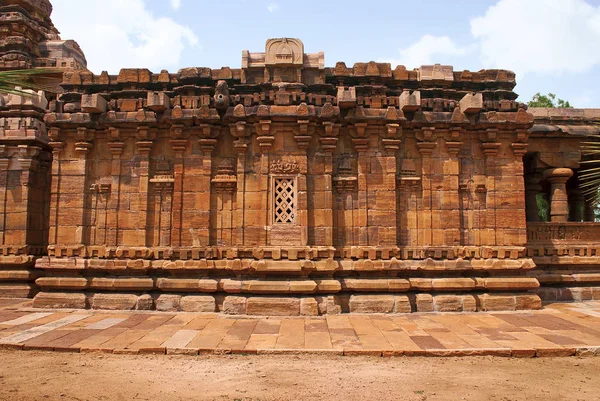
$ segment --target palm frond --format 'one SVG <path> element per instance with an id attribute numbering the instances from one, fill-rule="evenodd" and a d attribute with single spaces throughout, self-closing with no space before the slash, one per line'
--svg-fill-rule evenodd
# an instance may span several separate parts
<path id="1" fill-rule="evenodd" d="M 52 68 L 33 68 L 35 69 L 16 70 L 0 71 L 0 93 L 5 93 L 26 96 L 35 96 L 26 90 L 41 91 L 51 91 L 55 90 L 55 85 L 60 82 L 60 77 L 63 70 Z"/>
<path id="2" fill-rule="evenodd" d="M 580 147 L 582 156 L 585 156 L 589 159 L 580 161 L 582 168 L 579 173 L 579 185 L 582 192 L 586 199 L 596 204 L 600 203 L 600 135 L 590 135 L 587 140 L 581 143 Z"/>

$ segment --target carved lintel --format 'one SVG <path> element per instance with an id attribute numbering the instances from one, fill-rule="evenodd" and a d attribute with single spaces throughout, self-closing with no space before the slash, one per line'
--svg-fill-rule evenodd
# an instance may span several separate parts
<path id="1" fill-rule="evenodd" d="M 292 161 L 274 160 L 271 162 L 270 171 L 271 173 L 282 174 L 295 174 L 299 173 L 300 169 L 299 163 L 296 161 Z"/>

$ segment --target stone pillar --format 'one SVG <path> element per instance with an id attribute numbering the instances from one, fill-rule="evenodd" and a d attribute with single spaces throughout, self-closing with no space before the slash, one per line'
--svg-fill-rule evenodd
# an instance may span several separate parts
<path id="1" fill-rule="evenodd" d="M 432 155 L 437 143 L 433 141 L 434 126 L 421 129 L 423 130 L 417 135 L 422 137 L 423 141 L 417 143 L 417 147 L 422 157 L 422 175 L 421 179 L 422 187 L 422 196 L 421 209 L 417 217 L 418 235 L 418 246 L 429 246 L 433 244 L 432 221 L 432 184 L 433 164 Z"/>
<path id="2" fill-rule="evenodd" d="M 135 205 L 131 205 L 132 212 L 137 211 L 137 223 L 138 233 L 136 246 L 148 246 L 146 241 L 148 225 L 149 177 L 149 166 L 150 162 L 149 158 L 153 145 L 154 134 L 153 130 L 147 127 L 138 127 L 136 146 L 136 150 L 139 157 L 139 161 L 138 174 L 139 178 L 138 199 Z"/>
<path id="3" fill-rule="evenodd" d="M 548 180 L 551 185 L 550 202 L 550 210 L 551 222 L 564 222 L 568 221 L 568 198 L 566 190 L 566 183 L 573 174 L 572 170 L 568 168 L 552 168 L 544 171 L 544 178 Z"/>
<path id="4" fill-rule="evenodd" d="M 76 159 L 63 159 L 61 153 L 65 143 L 58 141 L 58 129 L 52 128 L 50 145 L 53 149 L 51 203 L 49 245 L 83 245 L 86 239 L 86 234 L 88 227 L 85 214 L 89 212 L 86 201 L 89 194 L 88 174 L 89 170 L 89 154 L 92 148 L 91 140 L 93 136 L 93 131 L 80 126 L 76 131 L 74 148 Z"/>
<path id="5" fill-rule="evenodd" d="M 119 246 L 119 225 L 121 193 L 121 158 L 125 145 L 120 136 L 120 130 L 114 127 L 109 129 L 109 137 L 110 141 L 108 145 L 111 156 L 111 178 L 112 176 L 110 201 L 108 203 L 108 211 L 109 215 L 107 223 L 107 245 L 112 246 Z"/>
<path id="6" fill-rule="evenodd" d="M 370 161 L 367 152 L 369 145 L 369 139 L 366 132 L 367 127 L 367 123 L 356 123 L 354 127 L 356 131 L 356 136 L 352 139 L 355 149 L 358 154 L 358 175 L 357 179 L 358 191 L 358 208 L 355 219 L 354 227 L 358 227 L 358 245 L 365 246 L 370 245 L 369 241 L 368 224 L 368 212 L 369 208 L 368 199 L 368 177 L 370 169 Z"/>
<path id="7" fill-rule="evenodd" d="M 271 120 L 261 120 L 256 125 L 257 138 L 261 154 L 260 162 L 259 181 L 261 213 L 260 220 L 264 229 L 263 233 L 258 240 L 258 245 L 270 245 L 270 213 L 272 213 L 272 208 L 269 204 L 270 194 L 269 178 L 270 166 L 270 152 L 275 138 L 271 134 Z"/>
<path id="8" fill-rule="evenodd" d="M 169 140 L 174 153 L 173 174 L 174 183 L 173 184 L 171 231 L 171 241 L 170 245 L 173 247 L 178 247 L 182 245 L 183 209 L 183 193 L 184 187 L 183 183 L 184 177 L 184 154 L 188 148 L 189 143 L 187 139 L 183 139 L 183 126 L 175 125 L 171 127 L 171 137 L 175 139 Z"/>
<path id="9" fill-rule="evenodd" d="M 461 224 L 461 216 L 464 211 L 464 204 L 461 208 L 462 195 L 459 189 L 460 165 L 461 166 L 458 155 L 463 144 L 460 140 L 463 130 L 459 127 L 454 127 L 450 129 L 450 140 L 445 142 L 447 152 L 449 159 L 442 161 L 443 180 L 442 183 L 442 195 L 440 201 L 440 227 L 443 232 L 443 245 L 450 246 L 461 244 L 461 234 L 460 230 Z M 439 243 L 433 242 L 437 245 Z"/>
<path id="10" fill-rule="evenodd" d="M 402 131 L 399 125 L 391 123 L 386 125 L 381 141 L 384 151 L 384 155 L 382 156 L 383 174 L 382 180 L 383 187 L 377 190 L 375 197 L 375 206 L 379 215 L 377 221 L 381 223 L 378 228 L 377 243 L 381 245 L 390 246 L 398 246 L 397 215 L 397 185 L 396 181 L 397 171 L 397 165 L 396 154 L 399 149 L 401 141 L 399 137 Z"/>
<path id="11" fill-rule="evenodd" d="M 525 185 L 526 199 L 526 217 L 528 222 L 535 222 L 540 221 L 538 205 L 537 204 L 537 195 L 542 191 L 542 186 L 539 184 L 540 178 L 538 175 L 532 174 L 526 177 Z"/>
<path id="12" fill-rule="evenodd" d="M 211 182 L 212 174 L 212 155 L 217 143 L 217 139 L 213 138 L 213 131 L 214 127 L 208 124 L 201 124 L 201 137 L 197 140 L 202 154 L 199 169 L 187 166 L 184 181 L 190 185 L 184 185 L 184 197 L 195 198 L 194 208 L 184 207 L 182 211 L 183 218 L 182 223 L 182 236 L 186 237 L 187 233 L 194 232 L 191 243 L 189 240 L 183 240 L 181 245 L 208 246 L 210 243 L 211 206 L 212 202 L 211 194 L 212 188 Z M 192 185 L 191 180 L 195 181 L 197 185 Z M 187 187 L 196 189 L 191 191 Z M 187 205 L 188 201 L 183 203 Z"/>
<path id="13" fill-rule="evenodd" d="M 245 176 L 247 151 L 249 143 L 247 136 L 247 126 L 245 121 L 241 121 L 230 125 L 230 131 L 233 137 L 237 138 L 234 142 L 234 147 L 237 154 L 237 163 L 236 168 L 237 178 L 235 198 L 235 208 L 233 212 L 233 222 L 232 245 L 241 246 L 245 244 L 244 232 L 245 222 L 244 216 L 245 200 Z"/>
<path id="14" fill-rule="evenodd" d="M 334 229 L 333 224 L 334 203 L 333 188 L 333 155 L 337 146 L 339 129 L 339 125 L 329 122 L 323 122 L 323 136 L 319 138 L 320 143 L 324 153 L 324 171 L 323 178 L 325 181 L 325 186 L 327 189 L 323 194 L 323 204 L 327 208 L 323 209 L 327 226 L 324 228 L 326 232 L 324 245 L 329 246 L 333 246 L 333 233 Z M 312 196 L 317 196 L 317 194 L 312 194 Z"/>
<path id="15" fill-rule="evenodd" d="M 294 136 L 299 150 L 301 154 L 298 158 L 299 164 L 299 168 L 297 180 L 297 224 L 300 228 L 301 238 L 301 244 L 305 246 L 308 242 L 308 217 L 307 172 L 308 163 L 307 156 L 307 151 L 311 138 L 309 134 L 310 122 L 307 120 L 297 120 L 299 131 Z M 332 229 L 329 229 L 325 237 L 329 239 L 327 245 L 331 245 L 332 233 Z M 331 227 L 332 223 L 332 215 L 330 211 L 330 215 L 326 220 L 325 224 Z M 326 187 L 331 191 L 331 177 Z"/>
<path id="16" fill-rule="evenodd" d="M 480 245 L 497 245 L 497 213 L 496 209 L 497 205 L 497 201 L 496 197 L 497 193 L 496 187 L 497 163 L 496 159 L 501 143 L 496 142 L 497 136 L 497 128 L 488 128 L 485 133 L 485 140 L 481 145 L 482 150 L 485 157 L 486 194 L 485 226 L 480 228 L 481 237 L 481 241 Z"/>
<path id="17" fill-rule="evenodd" d="M 0 244 L 5 245 L 6 216 L 7 208 L 6 200 L 7 194 L 7 183 L 9 160 L 8 156 L 6 153 L 6 145 L 0 145 L 0 153 L 3 157 L 0 160 Z"/>
<path id="18" fill-rule="evenodd" d="M 50 203 L 49 224 L 48 245 L 58 245 L 59 227 L 59 222 L 58 215 L 60 204 L 60 200 L 59 195 L 61 191 L 61 153 L 64 147 L 65 143 L 59 139 L 60 129 L 55 127 L 49 129 L 49 136 L 50 140 L 49 144 L 52 149 L 51 180 L 50 191 Z"/>

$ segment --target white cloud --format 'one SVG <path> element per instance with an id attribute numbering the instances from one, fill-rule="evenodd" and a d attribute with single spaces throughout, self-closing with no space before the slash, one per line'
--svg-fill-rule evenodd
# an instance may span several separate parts
<path id="1" fill-rule="evenodd" d="M 436 63 L 445 63 L 448 57 L 461 56 L 465 55 L 470 51 L 469 47 L 461 47 L 457 45 L 447 36 L 440 36 L 424 35 L 415 43 L 407 47 L 400 50 L 400 55 L 399 59 L 391 60 L 385 60 L 393 65 L 404 65 L 410 69 L 419 67 L 422 65 L 428 65 Z"/>
<path id="2" fill-rule="evenodd" d="M 267 10 L 272 13 L 273 13 L 279 9 L 279 5 L 278 4 L 273 2 L 274 3 L 270 3 L 267 7 Z"/>
<path id="3" fill-rule="evenodd" d="M 485 67 L 512 68 L 520 77 L 527 73 L 545 73 L 580 72 L 588 70 L 600 63 L 600 7 L 594 7 L 582 0 L 501 0 L 495 5 L 490 7 L 484 15 L 471 20 L 471 33 L 479 43 L 482 62 Z"/>
<path id="4" fill-rule="evenodd" d="M 177 69 L 184 50 L 189 46 L 198 46 L 198 38 L 191 29 L 178 23 L 170 18 L 156 17 L 149 11 L 143 0 L 86 0 L 85 12 L 90 18 L 82 17 L 81 8 L 73 7 L 73 0 L 53 0 L 54 9 L 52 16 L 54 24 L 60 30 L 62 39 L 74 39 L 80 44 L 88 61 L 88 68 L 97 74 L 106 69 L 110 73 L 116 73 L 122 68 L 148 68 L 155 72 L 165 69 Z"/>
<path id="5" fill-rule="evenodd" d="M 171 5 L 173 9 L 178 10 L 180 8 L 181 4 L 181 0 L 171 0 Z"/>

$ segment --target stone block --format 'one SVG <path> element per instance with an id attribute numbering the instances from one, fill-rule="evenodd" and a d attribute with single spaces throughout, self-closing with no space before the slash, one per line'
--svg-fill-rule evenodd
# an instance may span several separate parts
<path id="1" fill-rule="evenodd" d="M 88 300 L 85 294 L 81 293 L 63 293 L 41 292 L 35 296 L 33 303 L 33 307 L 38 308 L 62 308 L 85 309 L 88 307 Z"/>
<path id="2" fill-rule="evenodd" d="M 420 91 L 414 91 L 410 92 L 409 90 L 404 90 L 401 94 L 399 98 L 400 109 L 404 112 L 413 112 L 418 110 L 421 106 L 421 100 Z"/>
<path id="3" fill-rule="evenodd" d="M 83 94 L 81 98 L 81 108 L 83 112 L 94 114 L 98 114 L 105 113 L 108 108 L 108 104 L 106 100 L 101 95 L 97 94 Z"/>
<path id="4" fill-rule="evenodd" d="M 480 294 L 475 297 L 477 297 L 480 310 L 485 311 L 506 311 L 515 310 L 516 306 L 515 298 L 514 294 L 498 295 L 484 294 Z"/>
<path id="5" fill-rule="evenodd" d="M 210 295 L 191 295 L 189 296 L 183 296 L 180 300 L 181 310 L 185 312 L 216 312 L 216 305 L 215 298 Z"/>
<path id="6" fill-rule="evenodd" d="M 416 312 L 431 312 L 434 310 L 433 297 L 432 295 L 428 294 L 416 294 L 415 297 Z"/>
<path id="7" fill-rule="evenodd" d="M 463 306 L 461 296 L 457 295 L 437 295 L 433 297 L 434 310 L 438 312 L 458 312 L 462 311 Z"/>
<path id="8" fill-rule="evenodd" d="M 164 92 L 156 92 L 150 91 L 147 95 L 147 107 L 152 110 L 156 112 L 162 112 L 170 107 L 170 99 L 168 95 Z"/>
<path id="9" fill-rule="evenodd" d="M 239 296 L 227 296 L 224 298 L 222 312 L 229 314 L 237 315 L 246 314 L 247 308 L 247 298 Z"/>
<path id="10" fill-rule="evenodd" d="M 135 309 L 138 299 L 138 295 L 130 294 L 98 293 L 93 295 L 91 305 L 93 309 L 118 310 L 130 310 Z"/>
<path id="11" fill-rule="evenodd" d="M 135 309 L 138 310 L 153 310 L 155 306 L 154 303 L 154 299 L 151 295 L 147 294 L 143 294 L 138 297 L 137 303 Z"/>
<path id="12" fill-rule="evenodd" d="M 468 114 L 474 114 L 480 112 L 483 108 L 483 93 L 471 93 L 465 95 L 460 101 L 460 109 L 463 113 Z"/>
<path id="13" fill-rule="evenodd" d="M 38 292 L 39 288 L 33 283 L 23 283 L 14 282 L 10 283 L 0 283 L 0 298 L 30 298 Z"/>
<path id="14" fill-rule="evenodd" d="M 352 313 L 390 313 L 394 312 L 395 300 L 393 295 L 351 295 L 349 301 L 349 311 Z"/>
<path id="15" fill-rule="evenodd" d="M 319 306 L 316 299 L 311 297 L 307 297 L 309 298 L 301 298 L 300 301 L 300 315 L 305 316 L 318 316 L 319 314 Z"/>
<path id="16" fill-rule="evenodd" d="M 351 108 L 356 106 L 356 87 L 338 87 L 337 98 L 338 106 L 341 108 Z"/>
<path id="17" fill-rule="evenodd" d="M 155 299 L 156 310 L 161 311 L 174 312 L 180 310 L 181 295 L 163 294 L 159 294 Z"/>
<path id="18" fill-rule="evenodd" d="M 274 316 L 296 316 L 300 314 L 300 299 L 296 298 L 285 298 L 263 297 L 252 297 L 248 299 L 246 313 L 249 315 Z"/>
<path id="19" fill-rule="evenodd" d="M 408 296 L 404 295 L 398 295 L 394 296 L 394 312 L 397 313 L 410 313 L 412 312 L 412 308 L 410 300 Z"/>
<path id="20" fill-rule="evenodd" d="M 540 297 L 536 294 L 528 294 L 524 295 L 515 295 L 515 303 L 516 301 L 515 308 L 517 310 L 537 310 L 542 308 L 542 301 Z"/>

